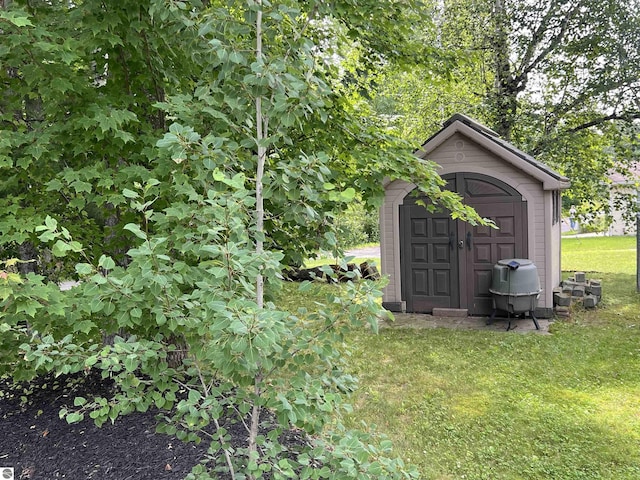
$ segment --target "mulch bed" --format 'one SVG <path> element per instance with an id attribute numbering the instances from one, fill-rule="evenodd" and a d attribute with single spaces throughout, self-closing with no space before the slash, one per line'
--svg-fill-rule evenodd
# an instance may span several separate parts
<path id="1" fill-rule="evenodd" d="M 105 393 L 102 383 L 94 380 L 81 385 L 82 391 L 70 391 L 66 387 L 51 388 L 51 379 L 47 381 L 48 388 L 42 389 L 45 380 L 39 379 L 27 404 L 22 404 L 19 397 L 0 399 L 0 467 L 13 467 L 16 479 L 78 479 L 146 480 L 183 479 L 204 456 L 207 446 L 203 441 L 200 445 L 185 443 L 166 435 L 155 433 L 157 412 L 134 413 L 118 420 L 113 425 L 109 421 L 99 429 L 88 416 L 82 422 L 71 424 L 58 417 L 62 406 L 72 406 L 74 396 L 89 396 Z"/>
<path id="2" fill-rule="evenodd" d="M 40 379 L 30 385 L 33 391 L 27 403 L 22 403 L 19 395 L 7 395 L 7 384 L 0 381 L 0 390 L 4 392 L 0 399 L 0 467 L 13 467 L 16 479 L 50 480 L 55 479 L 87 480 L 91 479 L 110 480 L 148 480 L 183 479 L 195 465 L 204 459 L 208 444 L 203 440 L 199 445 L 183 442 L 172 436 L 155 432 L 157 412 L 133 413 L 117 420 L 113 425 L 109 420 L 99 429 L 88 416 L 82 422 L 71 424 L 58 417 L 62 406 L 72 406 L 74 396 L 82 396 L 86 398 L 107 393 L 101 380 L 97 376 L 74 386 L 72 392 L 67 385 L 52 388 L 52 380 Z M 239 424 L 226 424 L 232 438 L 243 439 L 247 434 Z M 289 441 L 299 443 L 302 439 L 290 434 Z M 46 383 L 48 388 L 41 388 Z"/>

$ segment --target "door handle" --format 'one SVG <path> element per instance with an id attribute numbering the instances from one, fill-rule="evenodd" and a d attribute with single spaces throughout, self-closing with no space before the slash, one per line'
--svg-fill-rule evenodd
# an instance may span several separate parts
<path id="1" fill-rule="evenodd" d="M 472 236 L 471 231 L 468 231 L 466 235 L 466 239 L 467 247 L 469 251 L 471 250 L 472 242 Z"/>
<path id="2" fill-rule="evenodd" d="M 455 239 L 454 234 L 453 232 L 450 232 L 449 239 L 449 246 L 452 251 L 454 248 Z"/>
<path id="3" fill-rule="evenodd" d="M 459 249 L 463 249 L 464 247 L 464 241 L 462 240 L 461 239 L 458 243 L 458 247 Z"/>

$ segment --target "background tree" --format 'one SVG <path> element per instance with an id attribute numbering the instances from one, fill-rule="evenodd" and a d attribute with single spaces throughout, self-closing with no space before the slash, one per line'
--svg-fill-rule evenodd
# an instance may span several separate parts
<path id="1" fill-rule="evenodd" d="M 143 181 L 154 157 L 151 150 L 157 137 L 166 127 L 164 113 L 152 105 L 163 100 L 166 93 L 187 88 L 195 74 L 184 48 L 188 41 L 170 43 L 182 27 L 172 15 L 151 19 L 153 2 L 16 2 L 11 5 L 16 9 L 2 12 L 3 41 L 0 50 L 2 95 L 0 99 L 0 190 L 1 244 L 6 256 L 20 245 L 37 243 L 32 231 L 48 214 L 60 218 L 87 247 L 105 248 L 121 263 L 126 247 L 118 231 L 132 216 L 120 191 L 133 181 Z M 29 16 L 20 14 L 22 5 Z"/>
<path id="2" fill-rule="evenodd" d="M 627 134 L 639 118 L 640 58 L 640 5 L 636 2 L 574 0 L 531 2 L 492 0 L 469 2 L 465 0 L 447 0 L 433 4 L 433 14 L 437 21 L 431 38 L 446 50 L 466 59 L 450 77 L 437 75 L 443 88 L 435 90 L 430 82 L 411 82 L 408 89 L 402 76 L 381 88 L 379 104 L 387 105 L 385 113 L 400 113 L 403 132 L 413 135 L 412 128 L 434 127 L 421 131 L 424 140 L 440 126 L 432 118 L 447 118 L 454 109 L 468 114 L 487 124 L 501 136 L 570 177 L 574 186 L 567 192 L 571 202 L 581 204 L 583 210 L 603 212 L 608 210 L 607 172 L 614 170 L 624 171 L 638 157 L 622 155 L 621 143 L 638 142 Z M 420 69 L 412 77 L 418 79 L 431 78 L 430 69 Z M 630 213 L 635 205 L 627 204 Z M 423 93 L 411 96 L 413 90 Z"/>

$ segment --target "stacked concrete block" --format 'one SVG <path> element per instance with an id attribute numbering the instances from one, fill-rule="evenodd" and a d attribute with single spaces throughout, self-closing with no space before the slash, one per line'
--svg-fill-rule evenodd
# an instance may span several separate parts
<path id="1" fill-rule="evenodd" d="M 554 312 L 556 316 L 561 317 L 566 317 L 564 318 L 570 317 L 570 307 L 564 306 L 555 306 L 554 308 Z"/>
<path id="2" fill-rule="evenodd" d="M 583 306 L 586 308 L 595 308 L 598 302 L 598 297 L 597 297 L 593 295 L 588 295 L 584 297 L 583 302 Z"/>
<path id="3" fill-rule="evenodd" d="M 553 291 L 554 306 L 567 307 L 571 305 L 571 293 L 572 289 L 567 291 L 564 290 L 563 287 L 556 287 Z"/>
<path id="4" fill-rule="evenodd" d="M 587 308 L 594 308 L 601 299 L 602 295 L 602 287 L 600 279 L 592 279 L 588 280 L 585 280 L 586 284 L 585 289 L 586 296 L 583 304 Z"/>
<path id="5" fill-rule="evenodd" d="M 601 280 L 597 279 L 594 279 L 590 280 L 587 286 L 587 293 L 595 296 L 600 297 L 602 296 L 602 291 Z"/>
<path id="6" fill-rule="evenodd" d="M 573 276 L 562 282 L 560 286 L 554 289 L 554 308 L 556 315 L 564 317 L 569 316 L 571 305 L 576 302 L 580 303 L 586 308 L 595 308 L 601 299 L 602 295 L 602 287 L 600 279 L 587 279 L 585 272 L 575 272 Z"/>
<path id="7" fill-rule="evenodd" d="M 572 293 L 572 297 L 584 297 L 586 288 L 584 285 L 575 285 L 573 288 Z"/>

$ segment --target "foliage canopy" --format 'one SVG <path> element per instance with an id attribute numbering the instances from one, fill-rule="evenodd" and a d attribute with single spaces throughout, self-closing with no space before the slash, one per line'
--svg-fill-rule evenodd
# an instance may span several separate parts
<path id="1" fill-rule="evenodd" d="M 436 27 L 422 30 L 431 33 L 431 42 L 438 44 L 460 62 L 446 75 L 439 74 L 432 66 L 418 68 L 408 73 L 391 67 L 376 99 L 377 110 L 388 115 L 399 128 L 402 135 L 415 141 L 422 141 L 439 128 L 444 120 L 457 112 L 465 113 L 483 122 L 503 137 L 571 179 L 573 187 L 567 192 L 570 202 L 579 205 L 583 212 L 607 212 L 611 171 L 628 173 L 629 166 L 639 158 L 640 84 L 640 5 L 636 2 L 569 0 L 536 2 L 509 0 L 447 0 L 431 5 Z M 636 211 L 635 198 L 628 198 L 624 204 L 630 215 Z"/>
<path id="2" fill-rule="evenodd" d="M 200 479 L 224 470 L 235 478 L 408 478 L 414 475 L 399 459 L 387 458 L 391 445 L 340 427 L 339 415 L 356 383 L 343 369 L 343 337 L 350 328 L 378 324 L 377 286 L 359 282 L 312 311 L 285 312 L 272 301 L 283 264 L 299 262 L 319 247 L 337 249 L 332 227 L 333 214 L 359 196 L 374 206 L 381 198 L 383 177 L 412 178 L 428 196 L 460 218 L 482 221 L 450 192 L 443 191 L 433 165 L 415 159 L 408 144 L 387 133 L 364 106 L 347 68 L 372 68 L 383 60 L 403 63 L 419 50 L 408 23 L 399 20 L 423 14 L 417 4 L 367 0 L 259 2 L 128 0 L 116 3 L 88 0 L 76 2 L 15 1 L 0 13 L 3 34 L 0 109 L 0 251 L 5 259 L 0 277 L 0 372 L 22 381 L 47 372 L 59 375 L 96 371 L 116 384 L 111 398 L 80 398 L 62 414 L 71 423 L 87 414 L 99 424 L 136 410 L 165 409 L 166 430 L 192 440 L 212 426 L 210 464 L 193 470 Z M 71 267 L 81 284 L 68 292 L 60 292 L 51 272 L 21 276 L 8 272 L 46 246 L 55 269 Z M 219 419 L 230 414 L 248 427 L 246 448 L 233 449 Z M 315 437 L 284 459 L 279 434 L 293 427 Z M 259 429 L 265 410 L 274 416 L 265 435 Z M 262 277 L 267 278 L 267 302 L 261 292 Z"/>

